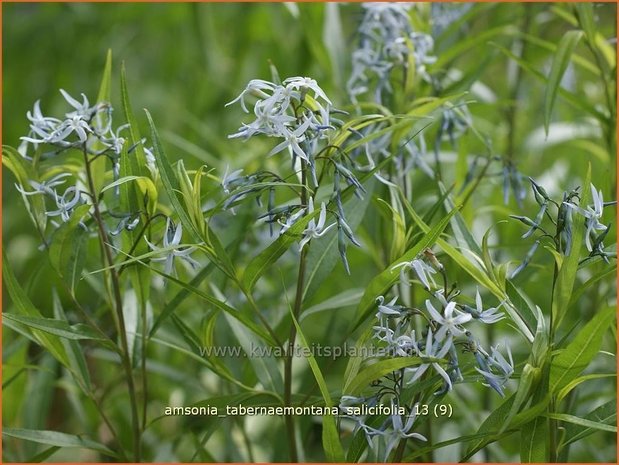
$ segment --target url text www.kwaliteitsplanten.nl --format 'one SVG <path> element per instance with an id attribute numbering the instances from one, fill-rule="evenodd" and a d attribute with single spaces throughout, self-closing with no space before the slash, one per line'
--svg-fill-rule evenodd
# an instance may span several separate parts
<path id="1" fill-rule="evenodd" d="M 312 344 L 306 348 L 295 344 L 292 348 L 276 346 L 278 347 L 257 345 L 251 342 L 247 347 L 237 346 L 201 346 L 199 349 L 200 356 L 208 358 L 213 357 L 248 358 L 260 358 L 283 357 L 291 353 L 293 357 L 304 358 L 314 357 L 317 358 L 327 358 L 336 359 L 342 357 L 377 357 L 387 355 L 384 348 L 368 347 L 361 347 L 345 344 L 341 346 L 335 346 L 316 344 Z"/>

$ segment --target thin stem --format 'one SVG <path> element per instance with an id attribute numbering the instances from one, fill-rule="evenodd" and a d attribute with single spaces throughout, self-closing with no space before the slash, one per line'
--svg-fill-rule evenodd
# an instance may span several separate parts
<path id="1" fill-rule="evenodd" d="M 146 304 L 142 298 L 141 313 L 141 323 L 143 336 L 141 342 L 141 367 L 142 389 L 142 424 L 141 429 L 143 432 L 146 428 L 147 418 L 148 394 L 147 371 L 147 359 L 146 352 L 148 339 L 147 330 L 147 313 Z"/>
<path id="2" fill-rule="evenodd" d="M 297 333 L 296 325 L 291 320 L 288 347 L 284 364 L 284 406 L 291 406 L 292 388 L 292 369 L 294 349 L 294 345 Z M 298 271 L 296 293 L 293 311 L 294 317 L 297 321 L 302 309 L 303 293 L 303 286 L 305 278 L 306 262 L 307 251 L 309 248 L 309 244 L 301 251 Z M 298 455 L 296 445 L 296 439 L 294 418 L 286 415 L 285 419 L 288 432 L 290 460 L 292 462 L 298 462 Z M 307 193 L 306 189 L 302 189 L 301 194 L 301 205 L 308 205 Z M 306 186 L 307 180 L 306 167 L 302 167 L 302 184 Z"/>
<path id="3" fill-rule="evenodd" d="M 96 197 L 96 192 L 90 166 L 90 162 L 88 158 L 88 152 L 84 143 L 83 152 L 85 162 L 87 182 L 93 201 L 94 218 L 97 225 L 98 233 L 100 241 L 100 245 L 103 255 L 104 264 L 110 268 L 109 272 L 116 314 L 116 319 L 118 323 L 118 329 L 122 352 L 121 357 L 129 392 L 133 434 L 134 458 L 136 462 L 141 462 L 141 434 L 138 416 L 138 409 L 136 397 L 136 393 L 131 363 L 123 311 L 121 289 L 117 271 L 113 266 L 114 264 L 107 234 Z"/>

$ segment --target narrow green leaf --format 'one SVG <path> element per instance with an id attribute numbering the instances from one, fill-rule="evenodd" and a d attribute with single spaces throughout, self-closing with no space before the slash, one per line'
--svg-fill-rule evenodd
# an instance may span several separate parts
<path id="1" fill-rule="evenodd" d="M 517 391 L 514 396 L 514 399 L 508 414 L 504 416 L 499 433 L 504 432 L 512 423 L 513 418 L 517 415 L 523 406 L 527 404 L 532 394 L 537 388 L 540 383 L 541 374 L 541 370 L 539 367 L 535 367 L 528 363 L 523 368 Z"/>
<path id="2" fill-rule="evenodd" d="M 445 67 L 453 60 L 460 57 L 467 52 L 476 50 L 478 46 L 486 43 L 495 37 L 507 37 L 515 35 L 518 33 L 518 29 L 510 24 L 508 24 L 485 30 L 477 34 L 470 35 L 463 40 L 459 40 L 456 44 L 449 47 L 438 57 L 437 62 L 432 66 L 436 69 L 441 69 Z"/>
<path id="3" fill-rule="evenodd" d="M 584 419 L 607 425 L 611 425 L 616 424 L 617 416 L 617 409 L 616 398 L 603 404 L 584 416 Z M 565 425 L 566 433 L 566 438 L 562 444 L 563 447 L 578 441 L 598 431 L 597 429 L 587 427 L 573 423 L 568 423 Z"/>
<path id="4" fill-rule="evenodd" d="M 71 340 L 94 340 L 102 342 L 106 342 L 109 347 L 114 347 L 113 342 L 109 339 L 104 338 L 101 334 L 89 326 L 82 324 L 70 325 L 65 321 L 49 318 L 36 317 L 14 314 L 4 312 L 3 318 L 28 327 L 32 329 L 39 330 L 63 338 Z"/>
<path id="5" fill-rule="evenodd" d="M 156 333 L 163 321 L 172 314 L 185 299 L 191 295 L 191 290 L 189 289 L 196 288 L 214 269 L 214 265 L 211 263 L 201 269 L 192 279 L 189 283 L 190 287 L 188 288 L 183 287 L 164 307 L 160 314 L 156 318 L 149 333 L 149 337 L 151 337 Z"/>
<path id="6" fill-rule="evenodd" d="M 255 391 L 252 387 L 244 384 L 226 371 L 222 371 L 208 359 L 200 354 L 181 346 L 174 342 L 153 337 L 148 340 L 155 344 L 172 349 L 197 362 L 205 366 L 219 377 L 230 382 L 230 383 L 239 387 L 245 391 Z M 137 334 L 136 337 L 142 337 L 142 334 Z"/>
<path id="7" fill-rule="evenodd" d="M 506 278 L 505 283 L 506 293 L 512 306 L 514 307 L 519 316 L 521 316 L 525 323 L 528 329 L 536 328 L 537 324 L 537 312 L 533 304 L 523 290 L 514 285 L 512 281 Z"/>
<path id="8" fill-rule="evenodd" d="M 614 307 L 608 307 L 598 313 L 582 328 L 569 345 L 556 356 L 552 360 L 550 372 L 550 391 L 555 393 L 566 386 L 580 374 L 590 363 L 599 351 L 606 331 L 615 317 L 616 311 Z"/>
<path id="9" fill-rule="evenodd" d="M 544 123 L 546 135 L 548 135 L 549 126 L 555 101 L 557 94 L 557 90 L 561 83 L 562 78 L 569 63 L 573 51 L 583 35 L 583 31 L 573 30 L 565 33 L 558 44 L 557 51 L 554 57 L 549 76 L 545 94 L 544 113 Z"/>
<path id="10" fill-rule="evenodd" d="M 172 314 L 171 319 L 176 328 L 189 347 L 191 347 L 194 351 L 199 352 L 203 345 L 199 337 L 192 328 L 187 325 L 183 320 L 176 315 Z"/>
<path id="11" fill-rule="evenodd" d="M 580 299 L 589 287 L 607 278 L 611 278 L 614 280 L 617 274 L 617 264 L 616 262 L 594 275 L 585 282 L 574 289 L 570 299 L 568 307 L 571 308 L 578 303 Z"/>
<path id="12" fill-rule="evenodd" d="M 3 427 L 2 432 L 3 436 L 10 437 L 63 448 L 79 448 L 90 449 L 112 457 L 117 457 L 117 454 L 104 445 L 83 436 L 73 435 L 54 431 L 25 429 L 19 428 L 11 428 Z"/>
<path id="13" fill-rule="evenodd" d="M 587 41 L 593 46 L 595 45 L 596 29 L 595 23 L 593 15 L 593 6 L 591 3 L 579 2 L 573 4 L 579 24 L 583 30 L 585 34 Z"/>
<path id="14" fill-rule="evenodd" d="M 405 457 L 402 461 L 402 463 L 410 463 L 417 462 L 418 457 L 422 457 L 428 453 L 442 448 L 448 446 L 455 444 L 468 442 L 479 439 L 483 439 L 487 435 L 483 434 L 476 434 L 460 436 L 449 440 L 438 442 L 426 447 L 422 447 L 416 450 L 411 454 Z M 511 435 L 514 431 L 510 431 L 496 436 L 496 440 L 500 440 L 504 437 Z"/>
<path id="15" fill-rule="evenodd" d="M 106 60 L 98 94 L 97 99 L 97 103 L 101 103 L 103 102 L 110 103 L 111 99 L 111 84 L 112 62 L 112 52 L 109 48 L 106 55 Z"/>
<path id="16" fill-rule="evenodd" d="M 65 340 L 62 341 L 68 356 L 72 369 L 71 371 L 75 378 L 77 383 L 87 395 L 90 393 L 92 389 L 90 375 L 84 352 L 76 340 Z M 68 321 L 57 292 L 54 290 L 52 294 L 52 298 L 54 311 L 54 316 L 57 320 L 62 321 L 68 324 Z"/>
<path id="17" fill-rule="evenodd" d="M 240 311 L 231 307 L 225 303 L 211 296 L 197 288 L 171 275 L 143 263 L 147 267 L 154 272 L 158 274 L 204 300 L 216 309 L 224 312 L 236 319 L 266 342 L 273 346 L 277 346 L 277 344 L 269 334 L 265 330 L 261 328 L 251 319 L 251 315 L 246 311 Z"/>
<path id="18" fill-rule="evenodd" d="M 535 46 L 544 49 L 554 55 L 557 50 L 557 43 L 542 39 L 537 36 L 525 33 L 518 33 L 525 40 Z M 578 66 L 584 70 L 591 73 L 597 77 L 600 77 L 600 71 L 594 63 L 579 55 L 574 53 L 571 58 L 574 65 Z"/>
<path id="19" fill-rule="evenodd" d="M 191 220 L 183 205 L 179 200 L 178 195 L 181 191 L 180 184 L 168 159 L 161 144 L 160 139 L 149 111 L 145 110 L 151 131 L 151 137 L 153 144 L 153 151 L 164 188 L 174 211 L 179 217 L 184 229 L 196 243 L 205 242 L 200 232 Z"/>
<path id="20" fill-rule="evenodd" d="M 567 312 L 572 295 L 580 258 L 582 245 L 585 232 L 584 217 L 581 215 L 572 215 L 572 241 L 570 255 L 566 256 L 562 262 L 559 271 L 554 289 L 551 309 L 552 313 L 553 328 L 556 332 Z M 584 206 L 589 204 L 591 197 L 591 190 L 590 186 L 591 174 L 591 167 L 589 164 L 583 183 L 580 204 Z"/>
<path id="21" fill-rule="evenodd" d="M 123 175 L 131 175 L 142 176 L 146 175 L 146 159 L 142 139 L 136 119 L 131 106 L 126 79 L 126 71 L 124 61 L 121 66 L 121 96 L 122 106 L 125 118 L 129 125 L 129 129 L 130 139 L 129 137 L 130 146 L 134 147 L 133 152 L 134 156 L 126 157 L 130 167 Z"/>
<path id="22" fill-rule="evenodd" d="M 99 90 L 96 103 L 99 104 L 111 104 L 111 84 L 112 62 L 112 51 L 108 49 L 107 55 Z M 94 194 L 96 195 L 104 184 L 107 157 L 101 156 L 91 161 L 90 164 L 93 180 L 95 190 Z M 108 117 L 105 113 L 100 114 L 102 128 L 105 127 Z M 98 151 L 104 147 L 97 141 L 93 148 Z"/>
<path id="23" fill-rule="evenodd" d="M 2 271 L 5 287 L 17 310 L 20 315 L 25 317 L 42 318 L 41 314 L 33 304 L 17 281 L 12 269 L 10 262 L 7 257 L 4 248 L 3 250 Z M 59 361 L 64 365 L 68 367 L 69 363 L 66 352 L 61 342 L 58 337 L 36 329 L 32 331 L 33 336 L 39 344 L 45 348 Z"/>
<path id="24" fill-rule="evenodd" d="M 452 217 L 451 224 L 456 244 L 461 248 L 470 250 L 471 253 L 481 257 L 483 252 L 467 226 L 462 214 L 459 212 Z M 454 207 L 454 203 L 450 194 L 450 193 L 440 181 L 439 184 L 439 188 L 444 198 L 444 206 L 446 211 L 451 211 Z"/>
<path id="25" fill-rule="evenodd" d="M 351 289 L 347 289 L 339 293 L 304 310 L 298 321 L 301 322 L 309 316 L 313 314 L 329 310 L 336 310 L 351 306 L 356 305 L 363 294 L 364 290 L 360 288 L 355 288 Z"/>
<path id="26" fill-rule="evenodd" d="M 344 374 L 344 380 L 342 392 L 346 392 L 346 390 L 352 381 L 358 374 L 364 359 L 362 355 L 362 348 L 365 347 L 373 334 L 373 326 L 374 322 L 372 320 L 368 320 L 362 327 L 360 334 L 355 343 L 355 351 L 349 358 Z"/>
<path id="27" fill-rule="evenodd" d="M 75 209 L 69 220 L 61 225 L 54 234 L 49 249 L 49 257 L 52 266 L 68 285 L 71 292 L 75 293 L 75 288 L 80 280 L 85 260 L 85 247 L 88 236 L 88 231 L 81 224 L 83 217 L 88 214 L 91 205 L 81 205 Z"/>
<path id="28" fill-rule="evenodd" d="M 365 388 L 369 386 L 374 381 L 379 379 L 387 374 L 410 366 L 423 364 L 424 360 L 418 357 L 399 357 L 394 359 L 382 360 L 371 365 L 362 370 L 343 388 L 343 392 L 348 395 L 356 396 Z"/>
<path id="29" fill-rule="evenodd" d="M 546 463 L 548 460 L 548 421 L 542 417 L 537 417 L 536 419 L 526 424 L 521 428 L 520 447 L 520 459 L 522 463 Z"/>
<path id="30" fill-rule="evenodd" d="M 123 186 L 131 181 L 135 181 L 135 191 L 132 192 L 125 188 L 125 195 L 120 197 L 125 199 L 128 211 L 135 212 L 140 211 L 144 206 L 149 216 L 155 215 L 158 197 L 158 192 L 155 185 L 151 179 L 145 176 L 140 176 L 128 175 L 122 177 L 101 189 L 100 194 L 119 186 Z M 136 193 L 138 198 L 144 199 L 141 205 L 137 202 Z"/>
<path id="31" fill-rule="evenodd" d="M 604 373 L 600 374 L 592 374 L 581 376 L 576 378 L 571 381 L 560 390 L 557 395 L 557 402 L 562 401 L 571 391 L 584 382 L 591 380 L 601 379 L 606 378 L 616 378 L 616 373 Z"/>
<path id="32" fill-rule="evenodd" d="M 44 462 L 52 456 L 56 452 L 61 448 L 57 446 L 53 446 L 48 448 L 47 448 L 41 452 L 27 459 L 24 463 L 40 463 Z"/>
<path id="33" fill-rule="evenodd" d="M 585 100 L 579 97 L 579 96 L 564 89 L 559 86 L 557 90 L 559 96 L 576 108 L 593 116 L 601 120 L 605 120 L 606 116 Z M 540 81 L 547 83 L 548 79 L 540 72 L 532 67 L 527 61 L 523 60 L 512 53 L 512 52 L 500 45 L 495 43 L 490 43 L 508 57 L 515 62 L 522 68 Z"/>
<path id="34" fill-rule="evenodd" d="M 345 458 L 336 424 L 335 419 L 332 415 L 325 415 L 323 418 L 323 426 L 322 441 L 326 457 L 329 462 L 344 462 Z M 310 349 L 307 359 L 325 402 L 325 407 L 333 407 L 334 405 L 323 375 Z M 299 340 L 304 348 L 309 349 L 309 345 L 304 335 L 300 326 L 290 308 L 290 313 L 293 323 L 297 329 Z"/>
<path id="35" fill-rule="evenodd" d="M 528 423 L 537 417 L 545 413 L 550 400 L 550 396 L 546 395 L 541 401 L 515 415 L 506 429 L 501 434 L 498 429 L 503 426 L 507 415 L 509 414 L 515 399 L 515 394 L 509 397 L 487 417 L 478 430 L 477 433 L 481 438 L 471 443 L 461 461 L 467 461 L 476 453 L 484 447 L 502 437 L 509 431 Z"/>
<path id="36" fill-rule="evenodd" d="M 565 414 L 554 414 L 550 413 L 544 416 L 560 421 L 575 424 L 584 427 L 598 430 L 607 431 L 615 433 L 618 431 L 616 426 L 590 420 L 579 417 L 573 415 Z"/>
<path id="37" fill-rule="evenodd" d="M 342 22 L 340 12 L 341 5 L 334 3 L 325 3 L 324 24 L 322 37 L 324 45 L 329 55 L 331 63 L 330 69 L 333 70 L 334 80 L 340 85 L 344 85 L 344 70 L 347 59 L 346 51 L 347 53 L 345 34 L 342 27 Z"/>

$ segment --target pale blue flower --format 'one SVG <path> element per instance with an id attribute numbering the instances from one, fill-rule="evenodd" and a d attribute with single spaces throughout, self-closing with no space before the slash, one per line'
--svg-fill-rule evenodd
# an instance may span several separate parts
<path id="1" fill-rule="evenodd" d="M 380 319 L 384 316 L 401 316 L 401 306 L 395 304 L 397 300 L 397 296 L 392 299 L 391 301 L 386 304 L 384 302 L 384 296 L 379 296 L 376 300 L 378 304 L 378 312 L 375 316 Z"/>
<path id="2" fill-rule="evenodd" d="M 124 146 L 127 140 L 119 135 L 125 129 L 129 128 L 129 124 L 125 124 L 117 128 L 117 129 L 114 133 L 111 129 L 107 135 L 101 137 L 99 140 L 110 148 L 116 155 L 120 155 Z"/>
<path id="3" fill-rule="evenodd" d="M 72 97 L 65 91 L 62 89 L 59 90 L 65 99 L 75 110 L 75 111 L 66 114 L 67 119 L 72 119 L 76 117 L 82 119 L 89 120 L 97 110 L 96 106 L 91 107 L 88 99 L 85 94 L 81 94 L 84 101 L 80 102 Z"/>
<path id="4" fill-rule="evenodd" d="M 504 314 L 498 313 L 499 309 L 502 304 L 496 307 L 492 307 L 484 310 L 482 299 L 478 288 L 476 294 L 476 306 L 475 308 L 465 305 L 463 307 L 466 312 L 472 315 L 473 318 L 487 324 L 492 324 L 501 320 L 504 318 Z"/>
<path id="5" fill-rule="evenodd" d="M 164 256 L 151 259 L 154 261 L 164 261 L 165 265 L 164 270 L 166 274 L 171 274 L 173 271 L 174 259 L 179 258 L 185 261 L 195 268 L 200 264 L 189 256 L 189 255 L 195 251 L 196 247 L 188 247 L 183 249 L 177 248 L 181 243 L 182 235 L 182 224 L 175 225 L 169 217 L 166 223 L 166 229 L 163 238 L 163 249 L 174 248 L 171 250 L 164 250 Z M 161 249 L 153 244 L 145 237 L 147 243 L 151 250 L 156 251 L 163 250 Z"/>
<path id="6" fill-rule="evenodd" d="M 42 140 L 38 142 L 48 142 L 54 144 L 66 142 L 65 139 L 74 133 L 77 136 L 80 143 L 85 143 L 88 137 L 88 133 L 92 133 L 92 130 L 87 122 L 79 114 L 75 114 L 66 120 L 65 120 L 47 140 Z"/>
<path id="7" fill-rule="evenodd" d="M 415 404 L 411 410 L 411 413 L 405 417 L 407 421 L 403 422 L 401 414 L 392 414 L 389 419 L 391 427 L 384 427 L 380 429 L 373 428 L 366 425 L 363 428 L 366 433 L 370 446 L 375 450 L 377 448 L 373 441 L 369 441 L 371 437 L 378 437 L 383 443 L 385 447 L 381 454 L 380 460 L 387 461 L 392 451 L 401 440 L 407 438 L 413 438 L 422 441 L 428 441 L 423 435 L 411 431 L 416 419 L 416 412 L 417 404 Z M 396 404 L 392 399 L 392 409 L 395 409 Z"/>
<path id="8" fill-rule="evenodd" d="M 257 79 L 253 79 L 247 84 L 246 88 L 242 91 L 240 95 L 233 100 L 227 103 L 225 106 L 229 106 L 235 103 L 240 101 L 241 107 L 246 113 L 250 113 L 245 104 L 245 99 L 247 95 L 255 95 L 261 98 L 268 98 L 269 94 L 264 91 L 268 91 L 266 90 L 273 92 L 278 86 L 271 82 L 263 80 Z"/>
<path id="9" fill-rule="evenodd" d="M 39 182 L 41 183 L 31 180 L 28 181 L 34 190 L 26 191 L 16 184 L 16 187 L 19 192 L 27 196 L 39 194 L 46 194 L 56 198 L 57 194 L 54 188 L 61 185 L 65 183 L 65 178 L 72 176 L 70 173 L 61 173 L 45 181 Z"/>
<path id="10" fill-rule="evenodd" d="M 463 313 L 456 309 L 456 302 L 450 302 L 445 306 L 443 316 L 435 309 L 430 300 L 426 300 L 426 307 L 432 319 L 438 323 L 440 327 L 436 334 L 437 341 L 441 341 L 445 339 L 447 332 L 454 336 L 459 336 L 464 334 L 464 330 L 459 326 L 473 319 L 472 315 Z"/>
<path id="11" fill-rule="evenodd" d="M 321 205 L 321 209 L 318 221 L 316 222 L 312 217 L 303 233 L 303 237 L 300 242 L 299 251 L 301 251 L 306 244 L 312 239 L 321 237 L 329 231 L 337 223 L 333 223 L 325 228 L 326 218 L 326 206 L 324 202 Z M 314 212 L 314 207 L 313 200 L 310 196 L 309 201 L 308 215 Z"/>
<path id="12" fill-rule="evenodd" d="M 156 159 L 153 153 L 153 148 L 143 147 L 144 151 L 146 166 L 154 180 L 157 179 L 159 174 L 159 171 L 157 166 Z"/>
<path id="13" fill-rule="evenodd" d="M 75 187 L 68 187 L 61 197 L 54 191 L 54 199 L 57 206 L 57 210 L 49 211 L 45 212 L 47 216 L 52 217 L 60 216 L 63 222 L 67 222 L 72 214 L 73 210 L 81 201 L 81 192 Z"/>
<path id="14" fill-rule="evenodd" d="M 287 88 L 297 90 L 305 93 L 310 90 L 314 93 L 315 98 L 320 98 L 326 102 L 327 104 L 332 105 L 330 100 L 314 79 L 307 77 L 291 77 L 284 80 L 283 83 Z"/>
<path id="15" fill-rule="evenodd" d="M 596 189 L 592 182 L 590 186 L 592 195 L 593 205 L 588 205 L 584 209 L 570 202 L 564 202 L 564 204 L 575 210 L 580 214 L 585 217 L 586 226 L 585 241 L 587 249 L 591 252 L 593 249 L 591 241 L 591 237 L 594 231 L 604 231 L 608 228 L 600 222 L 603 212 L 603 207 L 604 205 L 602 191 Z"/>
<path id="16" fill-rule="evenodd" d="M 450 350 L 452 343 L 452 335 L 449 335 L 445 341 L 441 344 L 442 340 L 433 337 L 432 329 L 429 327 L 423 352 L 416 343 L 414 347 L 419 357 L 431 359 L 443 359 Z M 428 361 L 414 368 L 406 368 L 404 372 L 411 373 L 413 376 L 408 380 L 407 384 L 411 384 L 416 381 L 431 367 L 443 378 L 450 391 L 452 388 L 452 382 L 448 374 L 439 363 L 432 361 Z M 413 340 L 415 336 L 415 332 L 413 331 L 413 336 Z"/>
<path id="17" fill-rule="evenodd" d="M 477 351 L 475 356 L 480 366 L 475 368 L 479 373 L 483 375 L 487 385 L 504 397 L 503 388 L 513 373 L 514 371 L 514 364 L 510 348 L 506 344 L 509 361 L 499 352 L 498 347 L 492 347 L 490 357 L 484 352 Z"/>
<path id="18" fill-rule="evenodd" d="M 404 262 L 396 265 L 391 268 L 391 271 L 400 268 L 400 279 L 402 283 L 408 283 L 406 276 L 406 271 L 410 269 L 414 270 L 418 278 L 427 290 L 431 289 L 430 282 L 434 287 L 436 284 L 431 274 L 436 274 L 436 270 L 430 265 L 426 263 L 423 259 L 416 258 L 409 262 Z"/>
<path id="19" fill-rule="evenodd" d="M 305 134 L 310 124 L 310 120 L 308 119 L 301 125 L 292 131 L 284 127 L 282 136 L 285 140 L 272 149 L 268 156 L 274 155 L 288 148 L 291 156 L 298 156 L 305 161 L 309 163 L 308 155 L 303 150 L 299 144 L 305 140 Z"/>
<path id="20" fill-rule="evenodd" d="M 416 439 L 422 441 L 427 441 L 426 437 L 418 433 L 411 431 L 413 427 L 416 417 L 415 409 L 417 408 L 417 404 L 415 404 L 412 409 L 410 414 L 406 418 L 406 422 L 404 423 L 401 416 L 397 414 L 391 415 L 392 428 L 383 436 L 385 440 L 386 446 L 383 458 L 386 461 L 394 448 L 399 444 L 400 440 L 407 438 Z"/>
<path id="21" fill-rule="evenodd" d="M 243 171 L 243 169 L 239 169 L 229 173 L 229 165 L 227 165 L 221 183 L 223 190 L 226 194 L 229 194 L 231 189 L 234 189 L 234 186 L 241 177 L 240 175 Z"/>
<path id="22" fill-rule="evenodd" d="M 48 130 L 52 130 L 62 121 L 56 118 L 44 116 L 40 108 L 40 100 L 37 100 L 34 105 L 32 112 L 28 111 L 26 115 L 29 120 L 33 126 L 44 129 Z"/>
<path id="23" fill-rule="evenodd" d="M 282 226 L 280 230 L 280 234 L 283 234 L 303 216 L 305 212 L 305 208 L 302 208 L 293 214 L 286 217 L 285 222 L 278 218 L 278 223 Z"/>

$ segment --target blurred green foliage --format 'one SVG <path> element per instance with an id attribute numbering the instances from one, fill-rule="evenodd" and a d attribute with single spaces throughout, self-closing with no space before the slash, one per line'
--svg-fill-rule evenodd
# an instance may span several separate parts
<path id="1" fill-rule="evenodd" d="M 29 129 L 25 115 L 38 98 L 46 114 L 61 114 L 64 103 L 57 89 L 62 88 L 74 95 L 83 92 L 94 99 L 108 48 L 113 51 L 113 102 L 119 119 L 119 68 L 125 62 L 132 102 L 144 135 L 148 129 L 141 108 L 150 110 L 171 157 L 193 169 L 204 163 L 222 173 L 226 166 L 248 169 L 280 163 L 276 157 L 262 162 L 273 141 L 231 142 L 227 138 L 245 119 L 239 107 L 224 108 L 254 78 L 270 79 L 272 62 L 282 76 L 313 76 L 341 109 L 352 110 L 344 89 L 361 9 L 354 4 L 257 4 L 7 3 L 3 5 L 3 143 L 16 146 Z M 548 76 L 554 49 L 565 32 L 575 27 L 568 4 L 475 4 L 466 16 L 436 37 L 435 52 L 449 78 L 445 96 L 465 92 L 476 130 L 488 138 L 495 156 L 512 159 L 522 173 L 534 177 L 555 195 L 580 183 L 590 162 L 595 185 L 606 193 L 616 192 L 616 146 L 579 103 L 604 112 L 604 84 L 595 73 L 595 58 L 583 43 L 575 48 L 579 59 L 571 62 L 561 85 L 579 98 L 575 103 L 558 96 L 548 138 L 543 134 L 545 83 L 510 59 L 504 51 L 521 54 L 528 67 Z M 50 375 L 59 371 L 55 360 L 38 353 L 40 369 L 27 378 L 17 376 L 5 393 L 3 420 L 30 428 L 72 431 L 76 424 L 97 428 L 93 406 L 80 403 L 78 395 L 64 395 L 58 386 L 68 381 Z M 56 280 L 49 266 L 42 264 L 37 239 L 14 188 L 12 175 L 3 171 L 4 246 L 18 276 L 37 307 L 51 317 L 50 295 Z M 186 357 L 154 344 L 152 353 L 149 418 L 156 418 L 171 399 L 188 403 L 233 392 L 230 386 L 194 367 L 188 370 Z M 143 438 L 153 461 L 195 459 L 196 442 L 206 433 L 196 419 L 165 418 Z M 530 214 L 531 197 L 521 210 L 513 199 L 504 206 L 500 173 L 495 173 L 477 191 L 461 213 L 479 241 L 488 228 L 512 214 Z M 318 303 L 346 288 L 360 288 L 390 261 L 387 256 L 350 248 L 351 278 L 337 268 L 309 304 Z M 535 262 L 517 280 L 541 308 L 549 308 L 549 282 L 552 257 L 538 252 Z M 337 345 L 353 314 L 348 307 L 341 313 L 308 317 L 303 323 L 306 337 Z M 492 248 L 497 263 L 524 256 L 531 243 L 520 240 L 523 228 L 512 222 L 496 226 Z M 286 457 L 280 429 L 268 429 L 261 419 L 254 419 L 245 441 L 263 443 L 259 459 Z M 611 434 L 604 433 L 573 446 L 573 460 L 614 461 L 615 449 Z M 585 296 L 585 304 L 569 316 L 568 328 L 586 320 L 613 295 L 612 284 L 603 283 Z M 247 459 L 225 435 L 239 432 L 229 423 L 222 428 L 217 445 L 196 455 L 203 461 L 215 456 L 237 461 Z M 464 389 L 459 401 L 459 420 L 473 431 L 495 402 L 487 397 L 476 412 L 466 402 L 474 396 Z M 594 4 L 598 31 L 604 38 L 616 38 L 616 4 Z M 4 372 L 5 381 L 18 372 L 17 361 L 30 362 L 28 348 L 17 339 L 10 339 L 3 356 L 14 358 Z M 237 238 L 254 219 L 252 211 L 241 211 L 232 224 L 223 222 L 227 243 Z M 376 209 L 364 221 L 364 234 L 381 236 L 387 245 L 392 237 Z M 489 448 L 489 458 L 496 461 L 511 460 L 519 453 L 513 437 Z M 111 416 L 124 417 L 128 407 L 122 386 L 110 387 Z M 614 397 L 614 384 L 606 383 L 601 392 L 587 384 L 579 400 L 596 406 L 596 397 Z M 467 168 L 458 154 L 450 154 L 448 182 L 462 183 Z M 482 153 L 485 149 L 477 138 L 468 133 L 459 145 L 462 153 Z M 321 442 L 317 423 L 305 422 L 300 435 L 311 445 Z M 344 360 L 325 367 L 331 388 L 339 385 Z M 193 303 L 180 307 L 189 324 L 200 327 L 199 306 Z M 429 207 L 434 197 L 425 194 L 431 182 L 421 177 L 415 187 L 421 194 L 418 204 Z M 98 381 L 120 380 L 112 362 L 93 375 Z M 418 23 L 429 32 L 429 4 L 419 8 Z M 229 366 L 238 378 L 254 378 L 246 364 Z M 281 293 L 279 281 L 263 286 L 265 295 Z M 20 451 L 24 459 L 40 450 L 31 445 Z M 454 280 L 466 282 L 466 273 L 454 270 Z M 527 357 L 524 349 L 514 349 L 517 360 Z M 280 278 L 287 286 L 295 285 L 288 274 Z M 111 356 L 101 351 L 95 357 L 103 362 Z M 436 459 L 457 460 L 458 456 L 436 455 Z M 447 432 L 454 433 L 448 422 L 441 424 Z M 602 370 L 615 365 L 601 360 Z M 307 460 L 325 459 L 318 453 Z M 33 398 L 24 409 L 21 400 Z M 85 452 L 79 460 L 94 459 Z M 320 395 L 314 385 L 309 394 Z M 89 291 L 82 289 L 87 305 Z M 73 458 L 59 453 L 54 458 Z"/>

